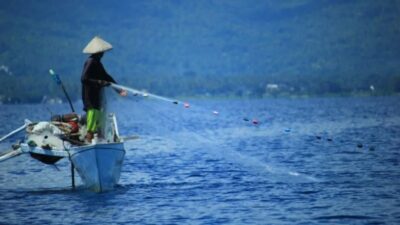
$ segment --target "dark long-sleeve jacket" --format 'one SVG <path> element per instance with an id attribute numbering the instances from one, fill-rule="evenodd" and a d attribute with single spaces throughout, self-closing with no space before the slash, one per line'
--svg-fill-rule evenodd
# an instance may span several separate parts
<path id="1" fill-rule="evenodd" d="M 101 62 L 99 57 L 96 57 L 92 55 L 87 60 L 84 65 L 84 66 L 81 78 L 82 88 L 82 99 L 84 107 L 83 109 L 86 111 L 90 109 L 96 109 L 100 110 L 102 105 L 102 91 L 103 85 L 100 84 L 99 80 L 102 80 L 114 83 L 116 83 L 114 79 L 106 72 Z"/>

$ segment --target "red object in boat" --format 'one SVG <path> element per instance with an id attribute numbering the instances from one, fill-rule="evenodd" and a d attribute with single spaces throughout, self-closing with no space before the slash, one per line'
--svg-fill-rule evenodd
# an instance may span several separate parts
<path id="1" fill-rule="evenodd" d="M 74 121 L 71 121 L 67 123 L 71 125 L 71 133 L 77 133 L 79 131 L 79 127 L 78 123 Z"/>

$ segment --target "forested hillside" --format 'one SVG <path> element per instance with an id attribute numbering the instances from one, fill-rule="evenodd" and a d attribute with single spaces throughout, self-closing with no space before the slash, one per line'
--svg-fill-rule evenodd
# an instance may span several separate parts
<path id="1" fill-rule="evenodd" d="M 60 74 L 74 99 L 78 99 L 80 95 L 80 76 L 84 60 L 87 56 L 81 53 L 83 48 L 94 35 L 98 35 L 113 44 L 114 49 L 106 54 L 103 61 L 107 69 L 120 83 L 164 95 L 249 96 L 253 97 L 272 96 L 346 95 L 353 94 L 391 94 L 400 92 L 400 0 L 370 0 L 209 0 L 200 1 L 194 0 L 98 1 L 71 0 L 67 1 L 33 0 L 1 1 L 0 14 L 0 102 L 14 102 L 41 101 L 44 96 L 60 96 L 60 92 L 48 74 L 48 69 L 52 68 Z"/>

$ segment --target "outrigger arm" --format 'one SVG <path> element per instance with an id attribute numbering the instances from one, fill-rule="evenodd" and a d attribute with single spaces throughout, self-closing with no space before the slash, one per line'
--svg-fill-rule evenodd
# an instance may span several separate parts
<path id="1" fill-rule="evenodd" d="M 25 120 L 25 124 L 22 126 L 9 133 L 1 138 L 0 137 L 0 142 L 20 132 L 25 129 L 28 125 L 32 123 L 30 120 L 26 119 Z"/>
<path id="2" fill-rule="evenodd" d="M 8 151 L 4 152 L 5 153 L 0 154 L 0 162 L 5 161 L 9 159 L 20 155 L 24 153 L 20 147 L 19 145 L 15 147 L 14 147 Z M 1 139 L 0 137 L 0 142 L 5 140 L 10 137 L 22 131 L 29 125 L 33 122 L 29 121 L 31 120 L 25 119 L 25 124 L 22 126 L 12 131 L 6 135 L 4 135 Z"/>
<path id="3" fill-rule="evenodd" d="M 21 149 L 22 148 L 18 148 L 16 149 L 12 149 L 0 155 L 0 162 L 2 162 L 15 157 L 20 155 L 24 153 Z"/>

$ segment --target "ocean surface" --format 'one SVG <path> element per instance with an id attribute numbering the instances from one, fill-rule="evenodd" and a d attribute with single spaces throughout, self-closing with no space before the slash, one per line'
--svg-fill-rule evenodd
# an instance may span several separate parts
<path id="1" fill-rule="evenodd" d="M 189 100 L 190 107 L 132 97 L 125 100 L 117 100 L 108 105 L 117 115 L 121 135 L 137 135 L 141 138 L 125 143 L 126 153 L 119 184 L 113 191 L 102 193 L 92 193 L 82 188 L 82 183 L 77 174 L 78 190 L 71 190 L 70 168 L 68 159 L 63 159 L 54 166 L 45 165 L 25 155 L 0 163 L 0 224 L 400 224 L 400 97 L 370 97 L 291 99 L 219 100 Z M 37 104 L 33 105 L 0 105 L 0 137 L 22 125 L 25 118 L 35 121 L 48 120 L 52 114 L 69 113 L 68 104 L 56 105 Z M 24 138 L 22 134 L 0 143 L 1 152 L 8 149 L 10 145 Z M 76 102 L 74 108 L 80 108 L 82 103 Z"/>

